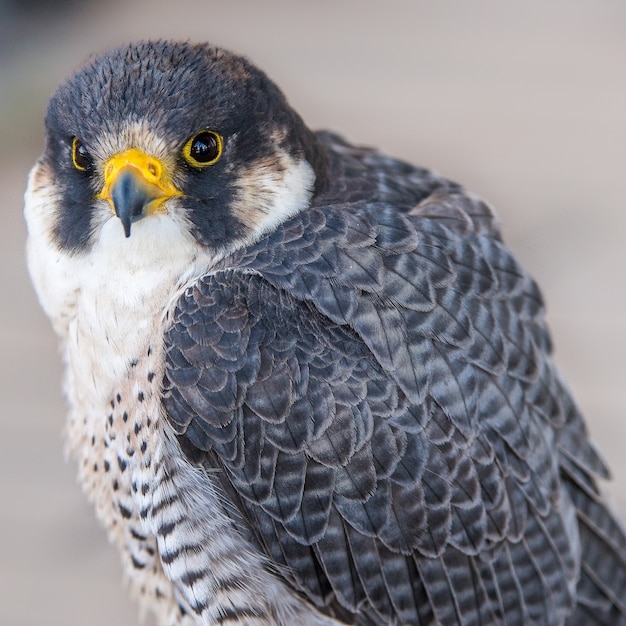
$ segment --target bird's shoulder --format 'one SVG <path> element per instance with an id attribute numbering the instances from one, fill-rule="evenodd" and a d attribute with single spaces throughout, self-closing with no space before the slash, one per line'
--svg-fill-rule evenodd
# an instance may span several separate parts
<path id="1" fill-rule="evenodd" d="M 348 142 L 339 135 L 328 131 L 318 131 L 315 136 L 320 145 L 325 149 L 328 159 L 328 171 L 324 187 L 313 201 L 321 205 L 339 202 L 348 203 L 356 203 L 380 201 L 393 205 L 398 211 L 408 211 L 435 193 L 461 193 L 467 197 L 471 195 L 459 184 L 430 169 L 393 157 L 375 148 L 366 146 L 356 146 Z M 490 217 L 494 218 L 493 212 L 489 211 Z"/>
<path id="2" fill-rule="evenodd" d="M 326 529 L 331 500 L 347 519 L 366 530 L 369 506 L 387 516 L 393 481 L 410 492 L 422 491 L 425 479 L 439 483 L 432 489 L 447 501 L 456 487 L 445 468 L 465 457 L 495 454 L 485 436 L 490 429 L 503 438 L 521 417 L 506 396 L 542 375 L 550 340 L 542 320 L 543 303 L 535 285 L 500 241 L 490 209 L 471 196 L 455 191 L 434 193 L 408 212 L 384 202 L 331 203 L 305 210 L 256 243 L 237 252 L 187 290 L 178 304 L 167 336 L 166 410 L 187 452 L 205 461 L 214 454 L 225 467 L 237 491 L 292 528 L 291 532 L 305 542 L 316 542 Z M 437 552 L 450 538 L 404 536 L 409 528 L 420 528 L 415 519 L 399 532 L 390 520 L 379 520 L 375 533 L 389 534 L 390 543 Z M 308 512 L 303 498 L 311 497 L 303 482 L 311 471 L 319 474 L 315 481 L 329 486 L 317 517 Z M 300 483 L 289 490 L 289 506 L 274 475 L 288 462 Z M 477 422 L 479 395 L 483 401 L 489 391 L 494 413 L 491 426 Z M 463 477 L 475 485 L 466 493 L 474 493 L 480 480 L 473 469 Z M 385 457 L 375 458 L 373 450 L 387 450 Z M 432 469 L 428 477 L 421 476 L 426 463 Z"/>

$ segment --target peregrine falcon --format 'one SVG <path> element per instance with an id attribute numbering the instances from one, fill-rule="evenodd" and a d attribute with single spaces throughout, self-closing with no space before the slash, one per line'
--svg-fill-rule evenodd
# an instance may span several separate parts
<path id="1" fill-rule="evenodd" d="M 158 41 L 127 45 L 88 60 L 53 94 L 47 110 L 45 150 L 31 172 L 25 199 L 29 269 L 40 300 L 60 339 L 69 407 L 67 441 L 82 484 L 110 538 L 119 549 L 129 581 L 141 604 L 165 626 L 211 625 L 557 625 L 626 625 L 626 535 L 599 492 L 608 469 L 588 438 L 582 416 L 552 359 L 539 288 L 505 246 L 493 210 L 463 187 L 435 173 L 350 144 L 333 133 L 310 131 L 276 86 L 248 60 L 212 45 Z"/>

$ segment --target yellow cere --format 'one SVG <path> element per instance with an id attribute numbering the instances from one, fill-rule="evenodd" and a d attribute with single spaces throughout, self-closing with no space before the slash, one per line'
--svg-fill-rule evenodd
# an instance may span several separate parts
<path id="1" fill-rule="evenodd" d="M 148 207 L 148 213 L 155 213 L 167 198 L 183 194 L 175 186 L 167 174 L 163 165 L 159 159 L 136 148 L 130 148 L 111 157 L 104 166 L 105 183 L 101 192 L 95 197 L 107 200 L 113 208 L 112 190 L 122 173 L 129 172 L 135 177 L 137 185 L 145 190 L 147 197 L 153 198 Z"/>

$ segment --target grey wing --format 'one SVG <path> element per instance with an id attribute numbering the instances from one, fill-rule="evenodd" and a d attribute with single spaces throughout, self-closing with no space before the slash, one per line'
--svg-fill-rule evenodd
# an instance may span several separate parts
<path id="1" fill-rule="evenodd" d="M 319 208 L 299 215 L 254 246 L 231 257 L 223 270 L 201 280 L 181 298 L 166 338 L 168 354 L 164 407 L 186 454 L 195 462 L 216 469 L 224 493 L 238 508 L 256 542 L 293 587 L 330 613 L 337 604 L 360 623 L 447 624 L 560 624 L 575 605 L 580 564 L 579 531 L 572 496 L 562 486 L 559 447 L 575 447 L 568 460 L 572 481 L 594 491 L 592 475 L 605 470 L 588 443 L 579 417 L 548 356 L 550 348 L 538 289 L 502 244 L 489 209 L 463 195 L 435 194 L 407 216 L 384 204 Z"/>

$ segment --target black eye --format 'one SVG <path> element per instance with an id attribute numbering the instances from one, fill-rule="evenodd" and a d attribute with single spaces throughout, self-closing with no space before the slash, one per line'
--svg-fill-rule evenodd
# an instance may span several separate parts
<path id="1" fill-rule="evenodd" d="M 72 144 L 72 160 L 74 165 L 77 170 L 85 172 L 90 171 L 93 166 L 93 160 L 86 148 L 78 138 L 74 138 Z"/>
<path id="2" fill-rule="evenodd" d="M 214 164 L 220 157 L 222 153 L 223 142 L 222 138 L 218 133 L 208 130 L 203 130 L 190 138 L 183 148 L 182 153 L 185 160 L 191 165 L 195 167 L 205 167 Z"/>

